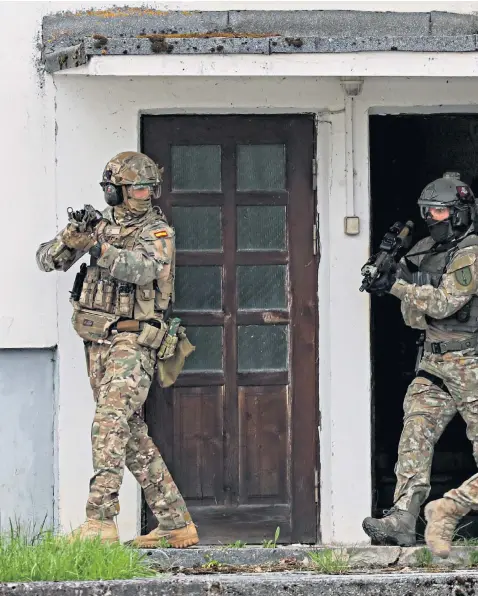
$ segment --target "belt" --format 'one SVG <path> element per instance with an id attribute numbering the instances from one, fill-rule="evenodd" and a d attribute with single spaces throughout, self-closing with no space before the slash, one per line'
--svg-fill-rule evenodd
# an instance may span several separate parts
<path id="1" fill-rule="evenodd" d="M 161 322 L 154 320 L 144 321 L 140 321 L 133 319 L 122 319 L 112 325 L 110 331 L 127 332 L 138 332 L 142 330 L 146 324 L 148 324 L 160 328 L 161 326 Z"/>
<path id="2" fill-rule="evenodd" d="M 465 350 L 471 348 L 476 348 L 478 342 L 478 338 L 476 336 L 468 339 L 459 341 L 455 340 L 446 341 L 438 342 L 434 342 L 424 341 L 424 351 L 434 354 L 443 354 L 447 352 L 458 351 Z"/>
<path id="3" fill-rule="evenodd" d="M 433 374 L 423 370 L 419 369 L 417 372 L 416 377 L 424 378 L 430 380 L 433 384 L 446 393 L 451 394 L 447 387 L 444 381 L 439 377 Z"/>

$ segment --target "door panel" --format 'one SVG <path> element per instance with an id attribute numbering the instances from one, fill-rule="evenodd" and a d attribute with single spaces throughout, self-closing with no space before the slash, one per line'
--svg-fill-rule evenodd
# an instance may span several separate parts
<path id="1" fill-rule="evenodd" d="M 175 312 L 180 316 L 196 349 L 174 387 L 165 391 L 154 385 L 145 409 L 151 435 L 163 454 L 197 524 L 202 543 L 233 542 L 240 539 L 251 543 L 273 538 L 276 527 L 280 526 L 280 541 L 317 541 L 317 509 L 315 485 L 317 462 L 317 381 L 316 377 L 317 267 L 313 249 L 314 195 L 311 184 L 315 126 L 310 116 L 146 116 L 142 118 L 143 150 L 165 168 L 161 206 L 177 232 L 177 247 Z M 146 526 L 155 527 L 149 513 Z"/>

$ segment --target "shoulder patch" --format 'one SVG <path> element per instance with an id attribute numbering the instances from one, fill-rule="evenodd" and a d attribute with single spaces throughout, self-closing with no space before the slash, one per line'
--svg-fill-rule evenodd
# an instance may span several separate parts
<path id="1" fill-rule="evenodd" d="M 468 265 L 464 267 L 455 271 L 455 278 L 458 284 L 463 287 L 467 287 L 470 286 L 473 280 L 473 277 L 471 269 Z"/>
<path id="2" fill-rule="evenodd" d="M 164 229 L 160 230 L 159 230 L 152 232 L 155 237 L 155 238 L 159 239 L 169 237 L 169 235 L 168 230 Z"/>
<path id="3" fill-rule="evenodd" d="M 449 267 L 447 271 L 448 273 L 452 273 L 464 268 L 468 268 L 474 264 L 476 259 L 476 253 L 469 251 L 471 252 L 465 252 L 457 256 L 452 262 Z"/>

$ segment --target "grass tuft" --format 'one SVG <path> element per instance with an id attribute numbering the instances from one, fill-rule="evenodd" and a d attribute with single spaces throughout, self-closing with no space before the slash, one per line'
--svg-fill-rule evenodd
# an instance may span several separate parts
<path id="1" fill-rule="evenodd" d="M 68 541 L 66 537 L 56 536 L 50 531 L 43 531 L 34 535 L 25 532 L 18 526 L 12 526 L 9 533 L 0 534 L 0 582 L 65 581 L 130 579 L 155 576 L 156 572 L 145 562 L 145 556 L 136 549 L 130 548 L 118 543 L 110 544 L 101 543 L 99 539 Z"/>
<path id="2" fill-rule="evenodd" d="M 277 542 L 279 538 L 280 534 L 280 528 L 279 525 L 276 529 L 275 533 L 274 538 L 273 540 L 264 540 L 262 544 L 263 548 L 271 548 L 275 549 L 277 546 Z"/>
<path id="3" fill-rule="evenodd" d="M 247 543 L 240 540 L 238 540 L 234 542 L 230 544 L 229 544 L 227 548 L 245 548 L 247 545 Z"/>
<path id="4" fill-rule="evenodd" d="M 327 574 L 341 574 L 346 572 L 349 568 L 349 555 L 347 551 L 342 549 L 337 550 L 335 549 L 326 548 L 321 550 L 308 552 L 308 556 L 311 561 L 312 566 L 320 573 Z"/>
<path id="5" fill-rule="evenodd" d="M 428 548 L 424 547 L 416 551 L 415 556 L 416 565 L 421 568 L 433 567 L 433 556 L 431 552 Z"/>

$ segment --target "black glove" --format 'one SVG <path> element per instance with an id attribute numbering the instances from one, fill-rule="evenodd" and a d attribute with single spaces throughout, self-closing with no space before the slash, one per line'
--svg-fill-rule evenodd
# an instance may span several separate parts
<path id="1" fill-rule="evenodd" d="M 396 277 L 397 279 L 401 279 L 407 282 L 408 283 L 413 283 L 413 276 L 411 271 L 406 263 L 401 261 L 397 266 Z"/>
<path id="2" fill-rule="evenodd" d="M 396 274 L 393 270 L 380 275 L 372 284 L 367 291 L 371 294 L 381 296 L 389 292 L 396 280 Z"/>

